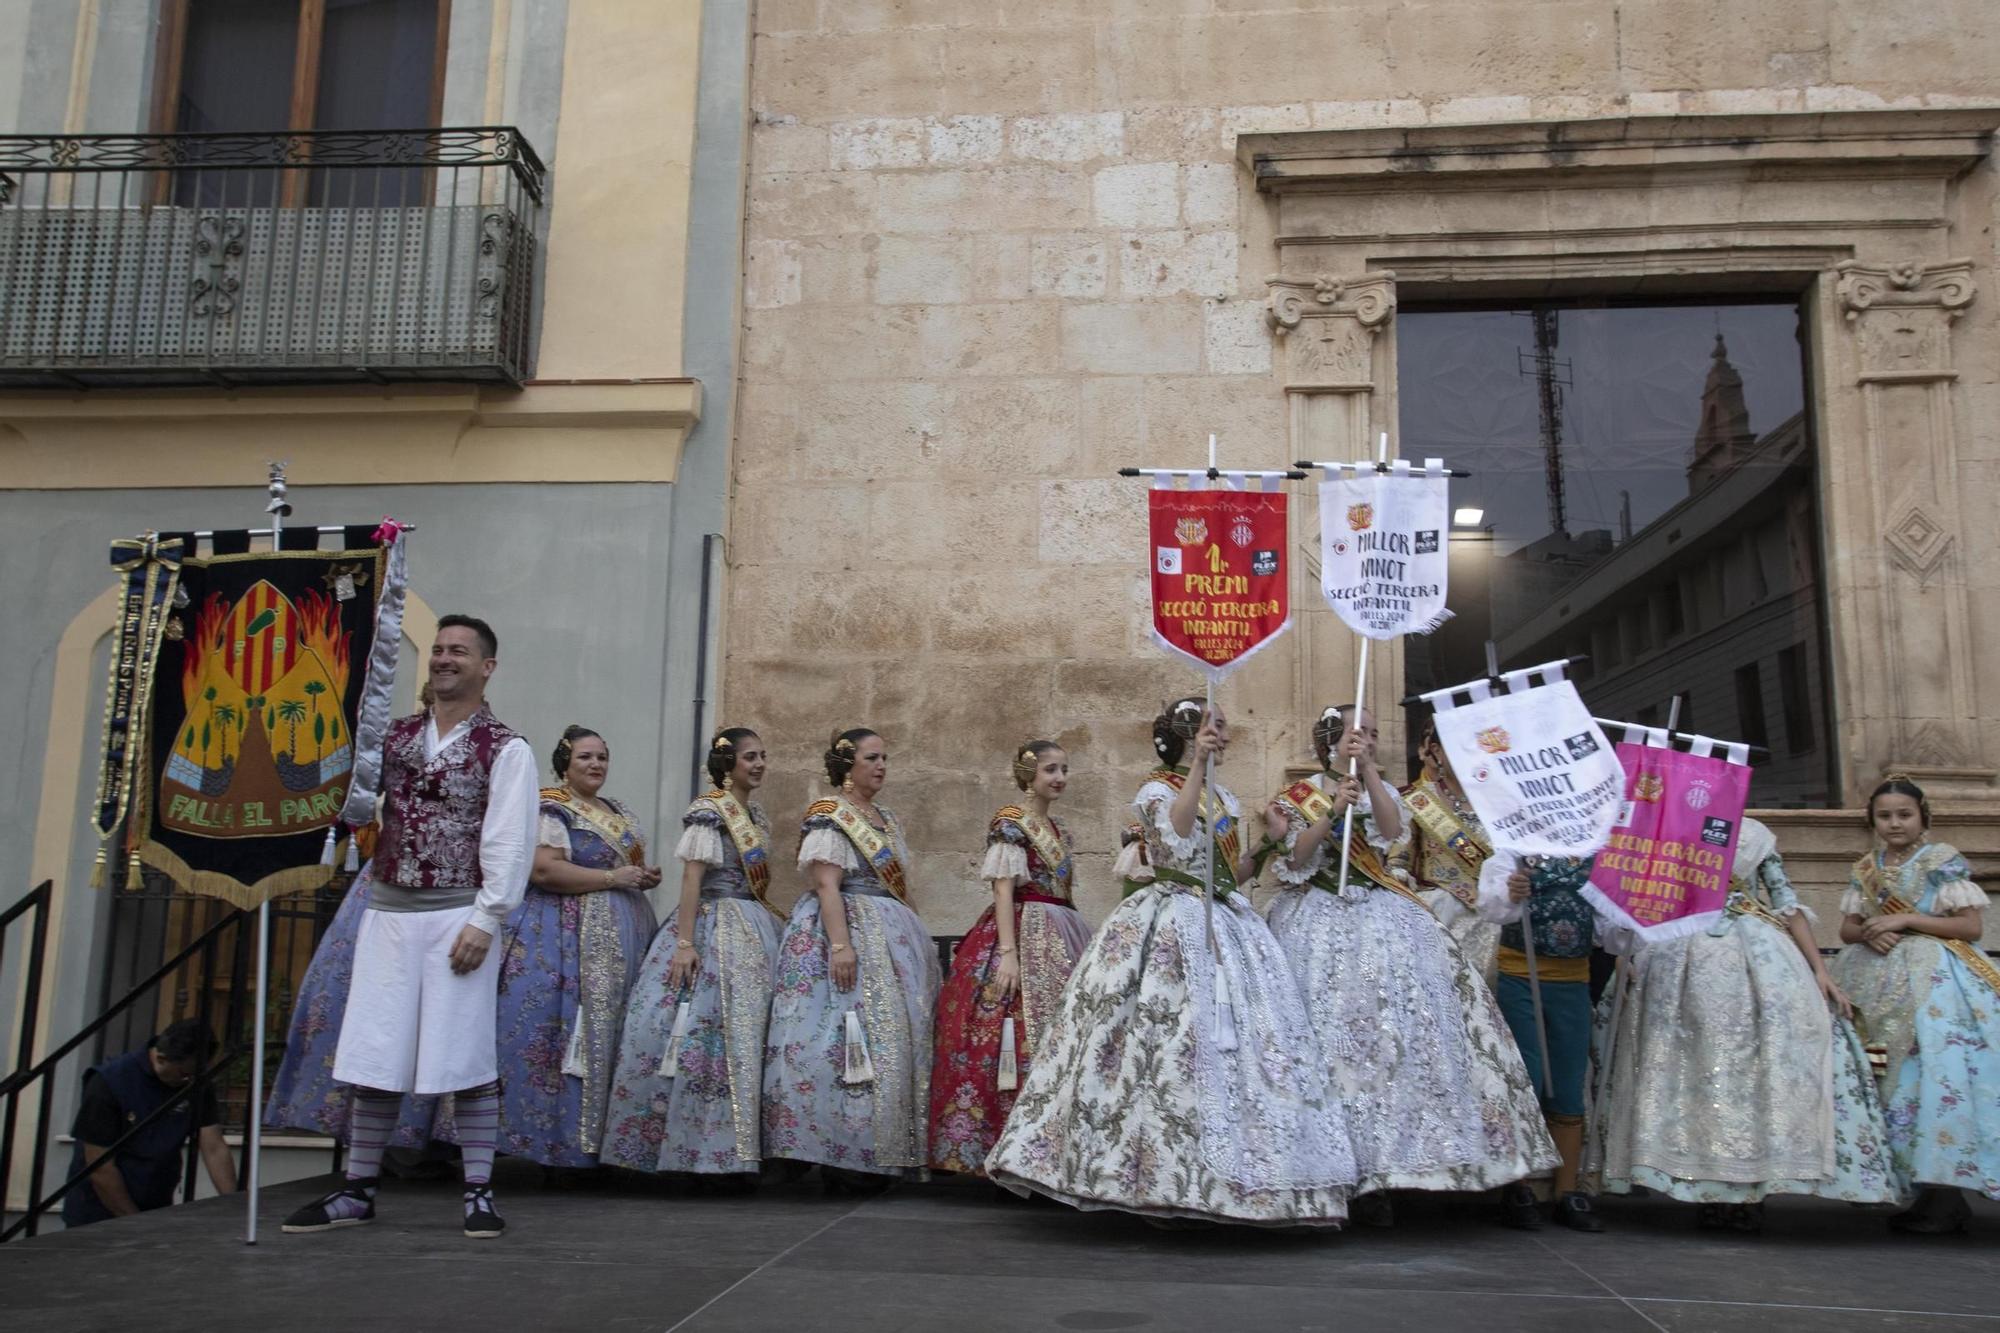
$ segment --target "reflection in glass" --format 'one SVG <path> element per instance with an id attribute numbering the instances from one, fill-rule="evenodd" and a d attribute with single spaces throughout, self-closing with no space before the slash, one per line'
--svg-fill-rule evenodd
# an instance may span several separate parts
<path id="1" fill-rule="evenodd" d="M 1473 475 L 1453 483 L 1452 505 L 1482 514 L 1451 531 L 1450 606 L 1458 617 L 1433 636 L 1406 640 L 1407 688 L 1424 691 L 1484 674 L 1484 640 L 1493 639 L 1507 668 L 1583 653 L 1591 659 L 1576 675 L 1586 700 L 1599 716 L 1663 723 L 1669 698 L 1681 693 L 1683 729 L 1697 717 L 1705 734 L 1770 747 L 1755 769 L 1750 799 L 1757 806 L 1824 805 L 1830 785 L 1814 447 L 1806 414 L 1799 309 L 1791 300 L 1709 305 L 1579 307 L 1553 304 L 1502 310 L 1404 310 L 1397 322 L 1402 455 L 1440 456 Z"/>

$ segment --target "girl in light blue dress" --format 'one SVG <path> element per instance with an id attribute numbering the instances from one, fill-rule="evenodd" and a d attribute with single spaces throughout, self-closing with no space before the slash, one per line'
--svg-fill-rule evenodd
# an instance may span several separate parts
<path id="1" fill-rule="evenodd" d="M 1971 879 L 1969 865 L 1953 847 L 1929 840 L 1930 811 L 1921 789 L 1906 778 L 1893 775 L 1872 793 L 1868 809 L 1879 846 L 1857 862 L 1843 903 L 1842 941 L 1848 945 L 1834 962 L 1834 976 L 1858 1009 L 1867 1040 L 1886 1056 L 1882 1087 L 1892 1155 L 1899 1173 L 1924 1188 L 1914 1207 L 1890 1219 L 1896 1229 L 1923 1234 L 1947 1234 L 1965 1230 L 1970 1214 L 1965 1188 L 2000 1201 L 2000 971 L 1978 948 L 1987 896 Z"/>

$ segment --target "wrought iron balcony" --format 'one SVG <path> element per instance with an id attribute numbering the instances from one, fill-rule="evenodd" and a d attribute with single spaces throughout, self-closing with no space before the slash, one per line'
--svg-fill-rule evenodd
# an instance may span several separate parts
<path id="1" fill-rule="evenodd" d="M 0 137 L 0 388 L 427 381 L 521 382 L 531 373 L 536 248 L 546 171 L 533 149 L 513 127 L 395 131 Z"/>

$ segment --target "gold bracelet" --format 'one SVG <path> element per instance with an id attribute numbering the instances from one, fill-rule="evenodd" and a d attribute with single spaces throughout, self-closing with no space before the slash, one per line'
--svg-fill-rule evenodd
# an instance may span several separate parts
<path id="1" fill-rule="evenodd" d="M 1017 953 L 1016 946 L 1000 946 L 998 952 L 1003 955 Z"/>
<path id="2" fill-rule="evenodd" d="M 604 876 L 603 884 L 605 888 L 609 889 L 615 886 L 613 870 L 607 869 L 603 872 Z"/>

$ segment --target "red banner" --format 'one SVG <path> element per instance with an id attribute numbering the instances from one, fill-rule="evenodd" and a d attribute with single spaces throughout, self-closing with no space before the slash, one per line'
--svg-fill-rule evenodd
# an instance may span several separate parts
<path id="1" fill-rule="evenodd" d="M 1287 496 L 1281 492 L 1243 492 L 1223 489 L 1183 491 L 1155 487 L 1150 493 L 1153 638 L 1164 650 L 1186 657 L 1217 681 L 1290 626 L 1289 595 L 1285 557 L 1287 542 Z"/>

